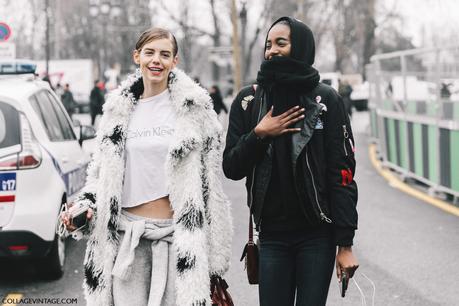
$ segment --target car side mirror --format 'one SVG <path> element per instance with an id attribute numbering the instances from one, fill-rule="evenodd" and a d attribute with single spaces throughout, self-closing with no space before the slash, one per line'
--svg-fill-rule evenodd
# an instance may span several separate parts
<path id="1" fill-rule="evenodd" d="M 80 136 L 78 141 L 79 141 L 80 146 L 82 145 L 83 141 L 95 138 L 96 136 L 96 131 L 94 128 L 94 127 L 86 125 L 81 125 L 80 128 Z"/>

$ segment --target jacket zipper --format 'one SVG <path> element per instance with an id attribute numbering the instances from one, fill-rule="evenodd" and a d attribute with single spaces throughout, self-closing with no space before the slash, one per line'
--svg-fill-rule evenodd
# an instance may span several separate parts
<path id="1" fill-rule="evenodd" d="M 312 171 L 310 167 L 308 156 L 308 148 L 306 147 L 305 153 L 306 159 L 306 163 L 312 179 L 312 183 L 315 195 L 315 198 L 317 206 L 320 212 L 320 214 L 321 220 L 325 220 L 328 223 L 332 223 L 332 220 L 326 216 L 324 212 L 322 210 L 318 200 L 318 196 L 317 189 L 316 189 L 314 177 Z"/>
<path id="2" fill-rule="evenodd" d="M 345 155 L 348 156 L 348 152 L 346 146 L 346 140 L 348 139 L 349 135 L 346 128 L 346 125 L 341 126 L 343 127 L 343 131 L 344 139 L 343 144 Z"/>
<path id="3" fill-rule="evenodd" d="M 253 199 L 253 188 L 255 176 L 256 166 L 256 164 L 253 169 L 252 176 L 252 180 L 250 188 L 250 200 L 249 213 L 252 213 Z M 261 115 L 263 102 L 263 98 L 261 96 L 260 98 L 260 107 L 258 116 L 257 120 L 257 124 L 259 123 Z M 256 224 L 256 226 L 257 230 L 258 230 L 261 224 L 261 216 L 258 224 Z"/>
<path id="4" fill-rule="evenodd" d="M 294 172 L 294 185 L 296 193 L 298 196 L 299 198 L 300 194 L 298 188 L 296 184 L 296 176 Z M 309 218 L 307 212 L 306 214 L 306 209 L 303 204 L 302 206 L 301 204 L 302 211 L 308 221 L 309 220 L 311 219 Z"/>

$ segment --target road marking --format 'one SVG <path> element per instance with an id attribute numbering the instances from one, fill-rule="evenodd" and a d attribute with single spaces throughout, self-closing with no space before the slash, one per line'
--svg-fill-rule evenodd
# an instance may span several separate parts
<path id="1" fill-rule="evenodd" d="M 369 155 L 371 162 L 378 173 L 386 179 L 392 187 L 394 187 L 425 202 L 443 210 L 449 213 L 459 217 L 459 208 L 452 205 L 452 204 L 430 196 L 421 191 L 414 188 L 405 183 L 396 176 L 389 170 L 382 167 L 381 162 L 377 159 L 376 148 L 376 144 L 369 144 Z"/>
<path id="2" fill-rule="evenodd" d="M 8 294 L 5 298 L 4 296 L 4 299 L 6 301 L 9 299 L 18 300 L 22 298 L 23 296 L 22 294 L 16 293 L 12 293 Z M 2 304 L 2 306 L 14 306 L 18 305 L 14 303 L 11 303 L 7 304 Z"/>

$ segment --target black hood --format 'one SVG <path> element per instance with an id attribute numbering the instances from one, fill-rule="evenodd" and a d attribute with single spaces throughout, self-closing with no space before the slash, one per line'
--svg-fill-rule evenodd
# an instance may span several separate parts
<path id="1" fill-rule="evenodd" d="M 305 24 L 297 19 L 290 17 L 286 16 L 280 18 L 273 23 L 269 29 L 268 33 L 274 25 L 284 20 L 288 22 L 290 26 L 291 53 L 290 57 L 299 61 L 304 62 L 312 66 L 314 62 L 315 58 L 315 43 L 313 34 L 310 28 Z M 266 43 L 268 35 L 266 36 L 265 43 L 265 49 L 266 47 Z"/>

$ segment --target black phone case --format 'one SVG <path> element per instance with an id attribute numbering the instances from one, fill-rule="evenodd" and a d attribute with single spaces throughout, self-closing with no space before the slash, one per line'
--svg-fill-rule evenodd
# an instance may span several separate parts
<path id="1" fill-rule="evenodd" d="M 348 285 L 348 279 L 345 275 L 343 278 L 342 276 L 341 283 L 342 287 L 341 288 L 341 297 L 345 298 L 345 293 L 347 289 Z"/>
<path id="2" fill-rule="evenodd" d="M 87 222 L 87 220 L 86 216 L 87 212 L 86 211 L 76 216 L 72 219 L 72 224 L 78 229 L 82 227 L 86 226 Z"/>

